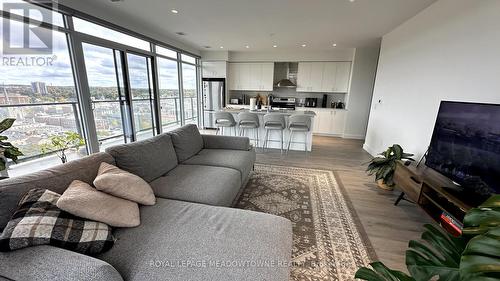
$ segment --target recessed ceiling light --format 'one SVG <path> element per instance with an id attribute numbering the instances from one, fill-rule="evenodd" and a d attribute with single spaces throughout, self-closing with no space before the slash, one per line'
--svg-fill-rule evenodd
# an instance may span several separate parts
<path id="1" fill-rule="evenodd" d="M 171 12 L 175 14 L 178 14 L 178 10 L 174 9 L 172 9 Z"/>
<path id="2" fill-rule="evenodd" d="M 223 49 L 225 47 L 221 46 L 220 45 L 220 49 Z"/>
<path id="3" fill-rule="evenodd" d="M 355 2 L 355 0 L 348 0 L 351 2 Z"/>
<path id="4" fill-rule="evenodd" d="M 337 44 L 335 43 L 334 42 L 333 47 L 337 47 Z"/>
<path id="5" fill-rule="evenodd" d="M 273 45 L 273 48 L 277 48 L 278 46 L 277 45 Z"/>
<path id="6" fill-rule="evenodd" d="M 247 48 L 247 49 L 251 47 L 248 45 L 246 45 L 245 48 Z"/>
<path id="7" fill-rule="evenodd" d="M 308 46 L 305 44 L 300 45 L 303 47 L 304 47 Z"/>

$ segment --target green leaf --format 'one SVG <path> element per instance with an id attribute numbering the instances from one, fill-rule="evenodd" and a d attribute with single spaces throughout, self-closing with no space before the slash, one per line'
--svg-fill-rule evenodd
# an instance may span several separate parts
<path id="1" fill-rule="evenodd" d="M 470 240 L 465 250 L 461 259 L 460 267 L 461 281 L 477 280 L 479 277 L 486 278 L 490 278 L 495 277 L 500 279 L 500 228 L 491 230 L 484 234 L 476 236 Z"/>
<path id="2" fill-rule="evenodd" d="M 464 219 L 464 224 L 463 235 L 468 236 L 472 236 L 481 234 L 485 233 L 491 229 L 495 228 L 500 227 L 500 194 L 493 195 L 481 205 L 468 211 Z"/>
<path id="3" fill-rule="evenodd" d="M 403 150 L 401 146 L 397 144 L 394 144 L 392 147 L 392 149 L 394 156 L 395 159 L 399 160 L 401 159 L 403 154 Z"/>
<path id="4" fill-rule="evenodd" d="M 0 122 L 0 133 L 2 133 L 8 129 L 11 128 L 14 123 L 16 119 L 10 118 L 6 118 Z"/>
<path id="5" fill-rule="evenodd" d="M 402 272 L 390 269 L 386 267 L 383 263 L 379 262 L 375 262 L 370 264 L 373 269 L 365 267 L 359 268 L 355 275 L 355 279 L 356 278 L 369 281 L 415 281 L 415 279 Z"/>
<path id="6" fill-rule="evenodd" d="M 459 280 L 459 266 L 461 254 L 466 245 L 463 239 L 458 239 L 432 225 L 426 224 L 422 238 L 427 244 L 412 240 L 409 244 L 409 249 L 406 253 L 406 261 L 407 267 L 412 276 L 418 281 L 425 281 L 429 280 L 435 276 L 439 276 L 438 281 L 454 281 Z"/>
<path id="7" fill-rule="evenodd" d="M 479 280 L 483 281 L 500 280 L 500 194 L 495 194 L 478 207 L 471 210 L 466 214 L 464 221 L 464 228 L 463 233 L 466 238 L 471 238 L 462 256 L 460 264 L 460 269 L 461 281 L 474 281 Z"/>

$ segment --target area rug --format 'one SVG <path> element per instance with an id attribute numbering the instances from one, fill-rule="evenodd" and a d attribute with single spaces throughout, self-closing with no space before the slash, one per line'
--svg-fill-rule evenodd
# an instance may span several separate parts
<path id="1" fill-rule="evenodd" d="M 332 171 L 281 166 L 256 164 L 254 173 L 236 203 L 236 207 L 251 210 L 273 214 L 287 218 L 292 221 L 293 231 L 292 267 L 290 280 L 354 280 L 354 275 L 358 268 L 376 259 L 374 252 L 343 188 Z"/>

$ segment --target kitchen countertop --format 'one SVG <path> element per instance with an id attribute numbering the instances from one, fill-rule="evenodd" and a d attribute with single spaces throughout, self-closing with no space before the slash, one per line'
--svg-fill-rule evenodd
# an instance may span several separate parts
<path id="1" fill-rule="evenodd" d="M 316 113 L 312 111 L 308 110 L 299 110 L 277 109 L 269 111 L 266 109 L 256 110 L 252 110 L 241 108 L 242 109 L 232 108 L 225 108 L 221 111 L 225 112 L 234 113 L 246 112 L 250 112 L 255 113 L 260 115 L 264 115 L 268 113 L 276 113 L 283 114 L 289 116 L 293 114 L 303 114 L 312 116 L 316 116 Z"/>

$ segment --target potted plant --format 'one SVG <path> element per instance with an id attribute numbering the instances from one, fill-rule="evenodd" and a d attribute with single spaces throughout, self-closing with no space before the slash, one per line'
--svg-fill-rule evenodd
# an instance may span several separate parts
<path id="1" fill-rule="evenodd" d="M 386 190 L 392 190 L 394 185 L 393 179 L 395 168 L 396 170 L 396 164 L 398 160 L 406 160 L 415 161 L 411 158 L 414 154 L 404 153 L 402 148 L 399 144 L 394 144 L 385 151 L 381 153 L 365 164 L 369 164 L 366 170 L 370 176 L 375 174 L 375 179 L 379 187 Z"/>
<path id="2" fill-rule="evenodd" d="M 78 149 L 80 146 L 85 144 L 84 140 L 78 133 L 69 131 L 62 134 L 54 135 L 50 137 L 48 142 L 41 145 L 41 152 L 44 153 L 55 152 L 60 159 L 63 164 L 67 162 L 67 158 L 66 151 L 71 148 Z"/>
<path id="3" fill-rule="evenodd" d="M 16 163 L 17 163 L 18 157 L 24 154 L 16 147 L 9 142 L 7 143 L 8 137 L 0 134 L 0 176 L 2 178 L 8 177 L 7 168 L 8 159 L 10 159 Z M 0 122 L 0 133 L 1 134 L 7 130 L 12 127 L 16 119 L 11 118 L 7 118 Z"/>
<path id="4" fill-rule="evenodd" d="M 432 225 L 425 225 L 425 230 L 421 237 L 423 241 L 410 240 L 409 248 L 406 252 L 406 264 L 410 275 L 403 272 L 390 269 L 380 262 L 375 262 L 370 264 L 372 268 L 362 267 L 355 273 L 355 278 L 370 281 L 426 281 L 430 280 L 477 281 L 489 281 L 500 280 L 500 194 L 495 194 L 478 207 L 468 211 L 464 219 L 464 228 L 460 237 L 455 237 Z"/>

